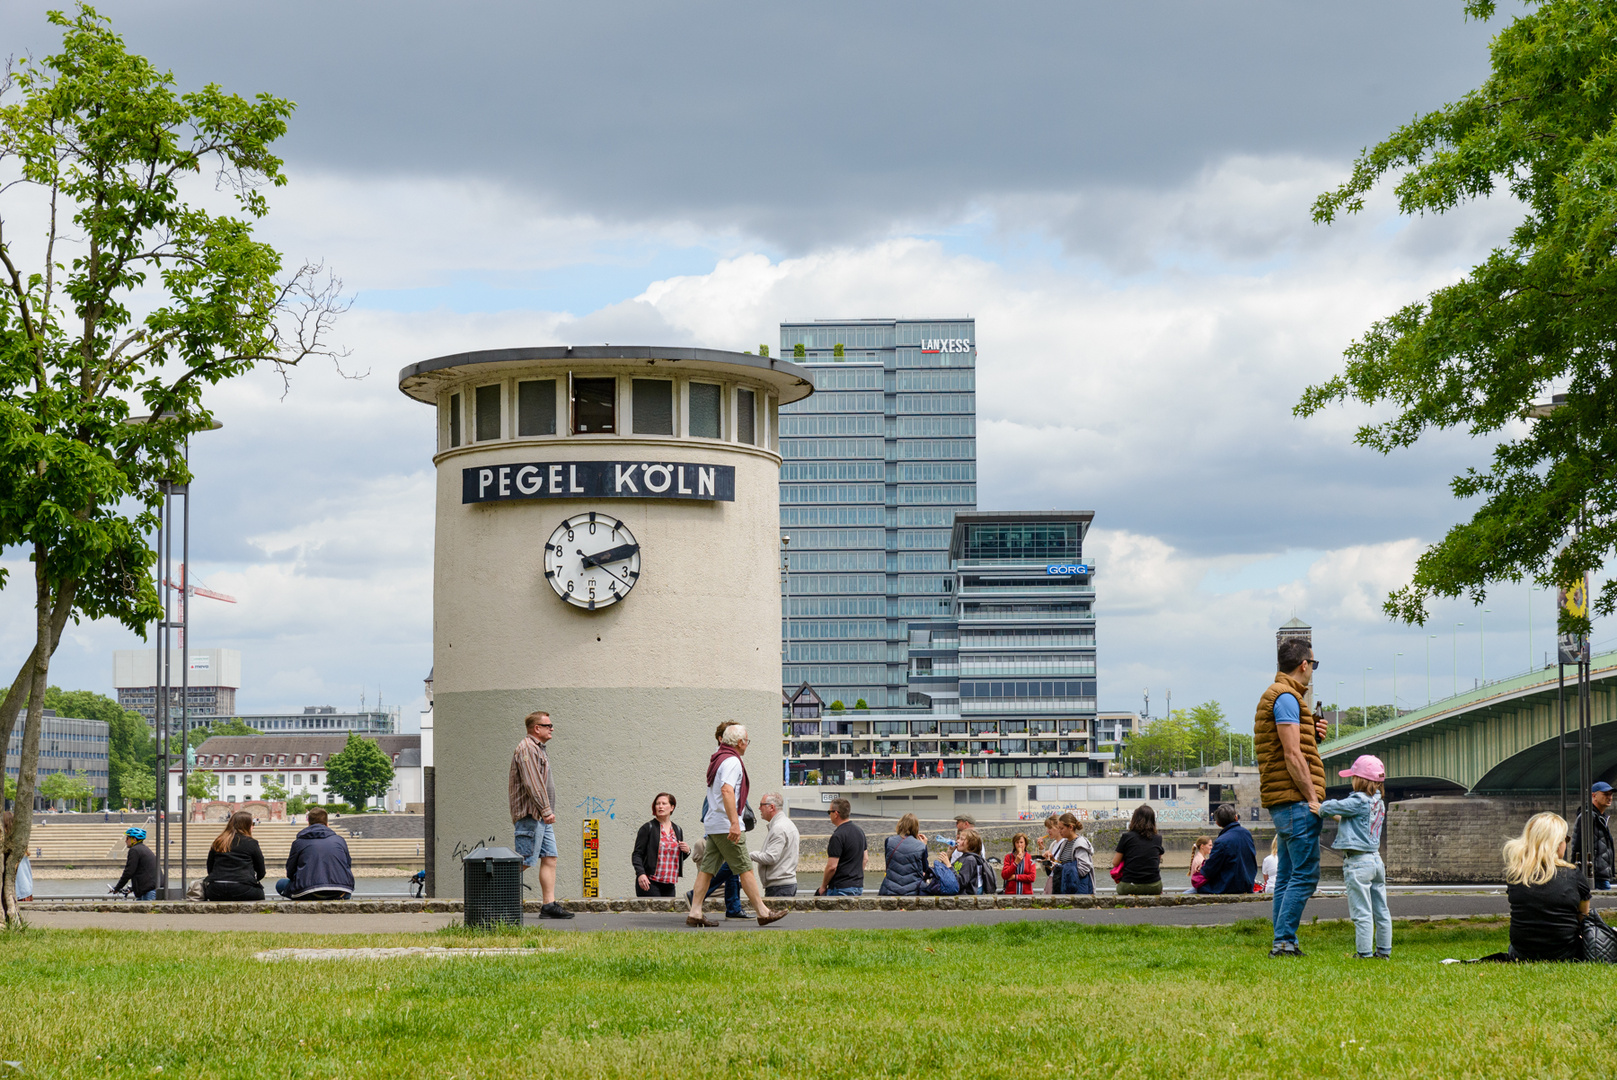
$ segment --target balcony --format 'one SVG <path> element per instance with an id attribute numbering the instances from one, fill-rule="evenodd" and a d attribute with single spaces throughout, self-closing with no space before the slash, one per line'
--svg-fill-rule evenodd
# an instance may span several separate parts
<path id="1" fill-rule="evenodd" d="M 1094 661 L 1084 662 L 996 664 L 963 662 L 957 670 L 957 676 L 970 678 L 977 677 L 1032 676 L 1047 677 L 1093 676 L 1097 673 Z"/>

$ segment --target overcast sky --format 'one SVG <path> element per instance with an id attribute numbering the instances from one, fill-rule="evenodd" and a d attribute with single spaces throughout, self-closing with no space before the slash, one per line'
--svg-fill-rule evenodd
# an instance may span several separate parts
<path id="1" fill-rule="evenodd" d="M 1487 615 L 1468 604 L 1439 604 L 1429 629 L 1390 626 L 1379 604 L 1459 514 L 1447 481 L 1488 448 L 1448 435 L 1388 459 L 1353 446 L 1351 430 L 1369 414 L 1345 408 L 1303 423 L 1290 415 L 1302 388 L 1336 371 L 1343 347 L 1377 318 L 1455 278 L 1503 238 L 1516 213 L 1508 204 L 1470 207 L 1438 220 L 1400 220 L 1380 195 L 1360 218 L 1326 229 L 1310 224 L 1310 201 L 1344 177 L 1356 152 L 1415 115 L 1454 99 L 1485 77 L 1490 26 L 1464 20 L 1460 0 L 1093 3 L 466 4 L 114 0 L 98 5 L 130 43 L 190 89 L 212 80 L 235 92 L 287 96 L 298 104 L 283 150 L 291 177 L 263 231 L 293 259 L 325 259 L 356 298 L 339 331 L 357 381 L 318 364 L 295 374 L 289 394 L 263 373 L 219 389 L 213 401 L 225 428 L 194 442 L 196 574 L 241 603 L 196 600 L 194 643 L 242 649 L 244 711 L 384 700 L 415 714 L 431 657 L 432 411 L 399 395 L 395 374 L 407 362 L 473 348 L 605 341 L 757 349 L 784 319 L 934 314 L 975 316 L 979 332 L 979 505 L 985 509 L 1094 509 L 1102 708 L 1139 708 L 1142 687 L 1182 705 L 1216 698 L 1242 727 L 1271 670 L 1274 626 L 1296 614 L 1314 624 L 1327 697 L 1384 702 L 1419 705 L 1432 693 L 1525 668 L 1550 647 L 1550 601 L 1519 586 L 1490 594 Z M 111 650 L 140 644 L 122 628 L 88 624 L 69 632 L 55 660 L 53 683 L 110 692 Z M 15 0 L 0 7 L 0 41 L 13 53 L 52 51 L 42 2 Z M 0 649 L 19 660 L 29 641 L 26 590 L 0 593 Z"/>

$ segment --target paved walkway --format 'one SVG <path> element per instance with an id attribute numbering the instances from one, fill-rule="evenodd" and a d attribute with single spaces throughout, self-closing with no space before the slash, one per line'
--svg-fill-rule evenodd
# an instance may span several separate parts
<path id="1" fill-rule="evenodd" d="M 1176 907 L 872 911 L 796 911 L 769 929 L 927 929 L 1024 921 L 1056 921 L 1090 925 L 1121 925 L 1210 926 L 1269 916 L 1268 903 Z M 43 928 L 80 929 L 240 931 L 329 934 L 367 934 L 425 932 L 460 922 L 459 913 L 267 913 L 170 915 L 131 912 L 53 911 L 33 909 L 27 913 L 29 924 Z M 718 932 L 685 927 L 682 915 L 663 912 L 581 914 L 571 920 L 543 920 L 529 914 L 524 925 L 575 931 L 655 930 L 699 933 L 759 930 L 754 920 L 725 920 L 720 914 Z M 1414 919 L 1509 915 L 1505 896 L 1487 893 L 1430 893 L 1390 897 L 1393 918 Z M 1338 897 L 1321 897 L 1309 902 L 1304 919 L 1346 919 L 1346 900 Z M 1617 897 L 1598 897 L 1595 905 L 1603 910 L 1617 910 Z"/>

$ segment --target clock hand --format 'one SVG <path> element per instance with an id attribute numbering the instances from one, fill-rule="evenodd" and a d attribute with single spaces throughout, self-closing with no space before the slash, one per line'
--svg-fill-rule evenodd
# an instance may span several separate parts
<path id="1" fill-rule="evenodd" d="M 606 563 L 622 561 L 636 554 L 640 550 L 636 544 L 629 543 L 620 545 L 592 555 L 586 555 L 579 549 L 583 567 L 602 566 Z"/>
<path id="2" fill-rule="evenodd" d="M 581 567 L 586 569 L 593 565 L 629 588 L 633 588 L 628 580 L 612 572 L 607 566 L 600 562 L 590 561 L 599 557 L 585 555 L 580 548 L 575 552 L 582 557 L 584 561 Z"/>

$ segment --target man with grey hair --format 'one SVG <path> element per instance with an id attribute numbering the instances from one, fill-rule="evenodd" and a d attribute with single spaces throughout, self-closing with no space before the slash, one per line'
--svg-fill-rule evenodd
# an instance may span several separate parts
<path id="1" fill-rule="evenodd" d="M 751 853 L 751 859 L 758 865 L 766 897 L 791 897 L 796 895 L 800 842 L 799 831 L 788 815 L 782 794 L 769 793 L 760 800 L 759 812 L 768 826 L 768 835 L 761 850 Z"/>
<path id="2" fill-rule="evenodd" d="M 771 911 L 766 904 L 750 860 L 742 828 L 741 813 L 746 804 L 749 782 L 742 758 L 750 742 L 745 725 L 733 724 L 723 728 L 719 746 L 710 759 L 707 771 L 707 811 L 703 821 L 707 847 L 699 867 L 686 924 L 695 927 L 717 927 L 719 922 L 705 918 L 702 908 L 712 877 L 724 865 L 729 865 L 752 904 L 760 926 L 770 925 L 789 914 L 786 910 Z"/>

